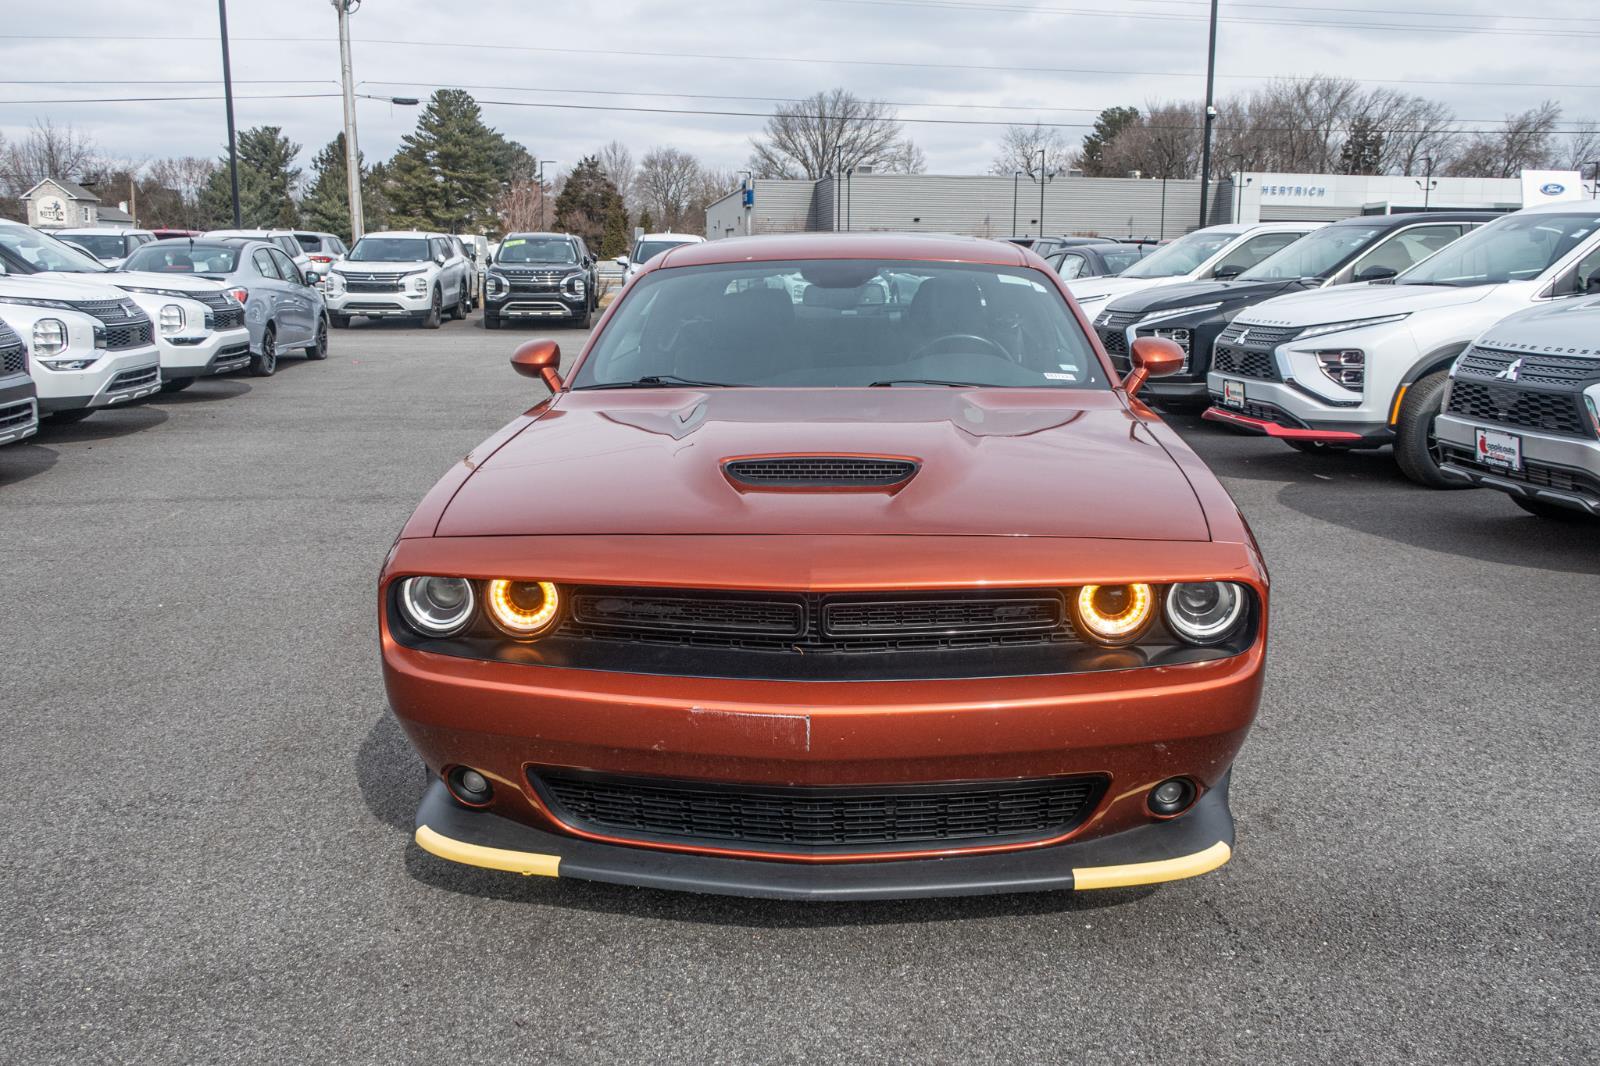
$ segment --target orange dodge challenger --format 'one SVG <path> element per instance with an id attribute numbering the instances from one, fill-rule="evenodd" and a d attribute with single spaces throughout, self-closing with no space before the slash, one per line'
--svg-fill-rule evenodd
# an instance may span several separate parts
<path id="1" fill-rule="evenodd" d="M 379 611 L 384 678 L 392 708 L 433 774 L 417 815 L 416 842 L 442 859 L 499 870 L 703 892 L 800 899 L 892 898 L 1148 884 L 1203 874 L 1228 861 L 1234 833 L 1227 795 L 1230 768 L 1258 709 L 1266 639 L 1268 576 L 1247 524 L 1210 470 L 1136 395 L 1147 377 L 1177 370 L 1183 354 L 1164 338 L 1136 340 L 1131 374 L 1120 380 L 1057 276 L 1029 251 L 983 239 L 864 234 L 736 238 L 668 250 L 628 285 L 570 369 L 553 341 L 528 342 L 511 360 L 552 394 L 478 447 L 428 494 L 397 539 L 380 576 Z"/>

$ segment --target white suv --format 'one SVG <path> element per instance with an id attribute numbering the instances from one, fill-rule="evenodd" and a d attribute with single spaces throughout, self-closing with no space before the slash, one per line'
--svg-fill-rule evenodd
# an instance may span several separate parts
<path id="1" fill-rule="evenodd" d="M 158 351 L 154 342 L 154 325 L 125 292 L 105 284 L 0 274 L 0 317 L 26 344 L 40 412 L 51 414 L 61 420 L 76 421 L 103 407 L 125 404 L 158 391 L 161 383 Z"/>
<path id="2" fill-rule="evenodd" d="M 643 269 L 644 265 L 656 256 L 674 247 L 687 244 L 705 243 L 705 238 L 695 235 L 668 232 L 642 235 L 636 242 L 631 254 L 616 257 L 614 262 L 623 268 L 623 284 L 627 283 Z"/>
<path id="3" fill-rule="evenodd" d="M 1600 298 L 1559 301 L 1519 312 L 1491 326 L 1454 362 L 1435 431 L 1445 470 L 1480 486 L 1506 492 L 1518 506 L 1537 516 L 1556 519 L 1600 518 Z"/>
<path id="4" fill-rule="evenodd" d="M 332 266 L 324 290 L 330 320 L 337 329 L 347 326 L 352 317 L 407 318 L 418 322 L 425 328 L 438 328 L 446 314 L 462 320 L 470 313 L 470 284 L 467 260 L 452 237 L 442 233 L 408 231 L 369 233 L 357 241 L 346 260 Z"/>
<path id="5" fill-rule="evenodd" d="M 1159 248 L 1118 274 L 1070 281 L 1067 286 L 1078 304 L 1093 317 L 1106 300 L 1157 287 L 1195 281 L 1225 280 L 1238 276 L 1327 222 L 1278 222 L 1270 223 L 1220 225 L 1198 229 Z"/>
<path id="6" fill-rule="evenodd" d="M 1437 488 L 1465 486 L 1466 480 L 1442 468 L 1433 429 L 1453 362 L 1473 338 L 1496 321 L 1520 309 L 1583 294 L 1600 286 L 1600 205 L 1579 201 L 1542 205 L 1494 220 L 1385 283 L 1359 284 L 1278 297 L 1242 311 L 1218 338 L 1207 386 L 1213 403 L 1205 418 L 1283 439 L 1301 450 L 1377 447 L 1392 442 L 1401 471 L 1418 483 Z"/>

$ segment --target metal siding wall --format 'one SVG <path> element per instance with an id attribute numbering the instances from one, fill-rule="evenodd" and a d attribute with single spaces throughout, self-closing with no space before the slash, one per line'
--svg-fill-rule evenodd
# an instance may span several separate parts
<path id="1" fill-rule="evenodd" d="M 1318 207 L 1283 205 L 1279 206 L 1263 205 L 1260 210 L 1261 221 L 1334 221 L 1361 214 L 1360 206 L 1346 207 Z"/>
<path id="2" fill-rule="evenodd" d="M 813 228 L 815 191 L 817 183 L 803 179 L 757 179 L 754 183 L 755 195 L 752 219 L 752 234 L 802 232 Z"/>

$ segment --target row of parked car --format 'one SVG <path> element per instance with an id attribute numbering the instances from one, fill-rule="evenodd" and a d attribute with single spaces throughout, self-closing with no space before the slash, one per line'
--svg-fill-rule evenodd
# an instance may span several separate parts
<path id="1" fill-rule="evenodd" d="M 1114 276 L 1072 279 L 1067 283 L 1115 365 L 1128 372 L 1134 340 L 1151 335 L 1173 340 L 1186 354 L 1180 373 L 1147 383 L 1149 402 L 1170 409 L 1202 409 L 1205 418 L 1235 429 L 1276 438 L 1305 453 L 1393 446 L 1398 467 L 1413 481 L 1434 488 L 1481 486 L 1503 491 L 1528 512 L 1551 518 L 1600 517 L 1600 297 L 1600 271 L 1600 205 L 1578 201 L 1543 205 L 1512 213 L 1446 212 L 1355 217 L 1332 223 L 1282 222 L 1205 227 L 1165 245 Z"/>

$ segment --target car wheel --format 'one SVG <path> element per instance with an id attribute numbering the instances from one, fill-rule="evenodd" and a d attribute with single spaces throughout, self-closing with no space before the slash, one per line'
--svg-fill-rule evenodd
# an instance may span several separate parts
<path id="1" fill-rule="evenodd" d="M 443 314 L 441 291 L 435 286 L 432 295 L 431 306 L 421 324 L 423 329 L 437 329 L 441 327 Z"/>
<path id="2" fill-rule="evenodd" d="M 95 408 L 81 408 L 69 410 L 53 412 L 46 416 L 52 421 L 59 424 L 70 424 L 79 422 L 89 417 L 95 412 Z"/>
<path id="3" fill-rule="evenodd" d="M 325 360 L 328 356 L 329 350 L 328 325 L 326 320 L 319 320 L 314 342 L 305 349 L 306 357 L 311 360 Z"/>
<path id="4" fill-rule="evenodd" d="M 1570 508 L 1540 500 L 1513 496 L 1511 501 L 1528 513 L 1547 520 L 1579 524 L 1593 524 L 1600 520 L 1575 508 Z"/>
<path id="5" fill-rule="evenodd" d="M 161 388 L 161 392 L 166 393 L 176 393 L 184 390 L 190 387 L 198 379 L 191 377 L 185 377 L 176 379 L 166 379 L 162 381 Z"/>
<path id="6" fill-rule="evenodd" d="M 270 322 L 263 333 L 260 353 L 252 355 L 250 366 L 250 375 L 258 377 L 267 377 L 275 374 L 278 361 L 275 328 Z"/>
<path id="7" fill-rule="evenodd" d="M 1434 421 L 1442 408 L 1443 394 L 1448 382 L 1447 371 L 1438 371 L 1421 379 L 1408 388 L 1401 404 L 1396 428 L 1395 459 L 1405 476 L 1416 483 L 1435 489 L 1472 488 L 1469 482 L 1447 476 L 1440 468 L 1441 453 L 1434 434 Z"/>
<path id="8" fill-rule="evenodd" d="M 467 284 L 464 280 L 461 286 L 454 313 L 455 319 L 464 321 L 469 315 L 471 311 L 471 303 Z"/>
<path id="9" fill-rule="evenodd" d="M 344 329 L 349 327 L 351 320 L 349 315 L 329 314 L 329 321 L 334 329 Z"/>
<path id="10" fill-rule="evenodd" d="M 486 311 L 484 315 L 484 325 L 486 329 L 493 330 L 501 329 L 502 321 L 499 316 Z"/>

